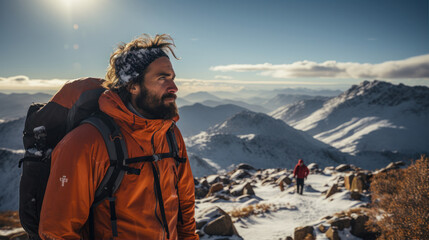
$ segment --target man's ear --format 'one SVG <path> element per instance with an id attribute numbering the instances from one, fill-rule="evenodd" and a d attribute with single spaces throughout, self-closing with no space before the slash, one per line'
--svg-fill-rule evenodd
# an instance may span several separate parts
<path id="1" fill-rule="evenodd" d="M 135 96 L 139 94 L 140 92 L 140 85 L 137 83 L 135 83 L 133 84 L 128 87 L 128 91 L 129 91 L 131 95 L 135 95 Z"/>

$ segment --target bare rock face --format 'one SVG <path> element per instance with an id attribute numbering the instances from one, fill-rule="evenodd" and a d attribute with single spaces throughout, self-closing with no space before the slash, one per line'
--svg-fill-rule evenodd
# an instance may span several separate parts
<path id="1" fill-rule="evenodd" d="M 325 234 L 328 239 L 333 240 L 340 240 L 339 233 L 338 234 L 338 229 L 335 227 L 330 227 Z"/>
<path id="2" fill-rule="evenodd" d="M 338 186 L 337 184 L 333 184 L 329 190 L 328 191 L 326 195 L 326 198 L 328 198 L 337 192 L 338 192 Z"/>
<path id="3" fill-rule="evenodd" d="M 307 226 L 303 227 L 299 227 L 295 228 L 294 235 L 294 240 L 302 240 L 306 239 L 307 235 L 310 234 L 313 236 L 314 228 L 311 226 Z"/>

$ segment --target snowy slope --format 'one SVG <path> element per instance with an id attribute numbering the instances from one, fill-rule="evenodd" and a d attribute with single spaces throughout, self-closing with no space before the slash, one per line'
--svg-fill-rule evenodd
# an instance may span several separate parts
<path id="1" fill-rule="evenodd" d="M 337 150 L 315 139 L 303 132 L 297 130 L 289 126 L 282 121 L 274 119 L 265 114 L 246 111 L 237 114 L 223 123 L 215 126 L 208 131 L 185 139 L 191 160 L 191 165 L 195 176 L 200 176 L 227 169 L 231 166 L 243 162 L 258 168 L 283 167 L 293 167 L 298 159 L 302 158 L 310 161 L 314 161 L 323 166 L 345 162 L 347 155 L 341 153 Z"/>
<path id="2" fill-rule="evenodd" d="M 277 94 L 275 97 L 269 100 L 262 103 L 262 106 L 266 107 L 272 111 L 289 104 L 293 104 L 304 100 L 316 99 L 325 98 L 325 97 L 296 94 Z"/>
<path id="3" fill-rule="evenodd" d="M 322 108 L 316 111 L 306 118 L 291 125 L 296 128 L 307 132 L 316 138 L 345 152 L 352 154 L 378 152 L 388 152 L 410 154 L 429 152 L 429 142 L 427 138 L 429 134 L 429 87 L 412 87 L 401 84 L 395 85 L 380 81 L 364 81 L 359 85 L 355 85 L 342 94 L 326 102 Z"/>
<path id="4" fill-rule="evenodd" d="M 8 94 L 0 93 L 0 119 L 8 119 L 6 120 L 14 119 L 25 116 L 30 105 L 34 102 L 48 102 L 52 96 L 48 94 L 40 93 L 34 94 L 14 93 Z"/>
<path id="5" fill-rule="evenodd" d="M 21 159 L 24 153 L 24 150 L 17 151 L 1 148 L 0 149 L 0 182 L 2 186 L 2 191 L 0 191 L 0 211 L 13 210 L 18 210 L 18 198 L 19 184 L 21 172 L 21 168 L 18 168 L 19 159 Z"/>
<path id="6" fill-rule="evenodd" d="M 332 216 L 336 213 L 363 206 L 369 202 L 369 198 L 368 194 L 363 194 L 361 200 L 352 200 L 350 191 L 343 188 L 339 191 L 328 198 L 322 193 L 326 191 L 334 184 L 339 184 L 340 180 L 346 173 L 325 170 L 322 172 L 310 174 L 305 182 L 304 195 L 295 194 L 295 183 L 285 186 L 285 191 L 281 191 L 277 183 L 267 184 L 257 178 L 251 177 L 240 181 L 250 182 L 255 193 L 255 196 L 242 196 L 236 199 L 230 198 L 229 200 L 217 199 L 214 196 L 196 200 L 196 218 L 197 222 L 202 220 L 198 218 L 201 212 L 214 206 L 216 206 L 229 213 L 243 209 L 249 206 L 262 205 L 271 206 L 270 211 L 255 213 L 247 217 L 233 218 L 235 227 L 240 235 L 243 239 L 258 240 L 286 239 L 287 235 L 293 237 L 295 228 L 306 226 L 312 226 L 316 227 L 321 224 L 326 225 L 326 221 L 325 217 Z M 267 169 L 249 173 L 254 175 L 264 176 L 275 179 L 286 176 L 291 176 L 292 169 L 280 169 Z M 340 231 L 341 239 L 351 239 L 356 240 L 361 239 L 350 234 L 350 227 L 343 230 L 345 231 Z M 328 239 L 326 235 L 315 229 L 316 239 Z M 205 178 L 208 181 L 217 176 L 213 175 Z M 206 235 L 200 239 L 214 239 Z"/>
<path id="7" fill-rule="evenodd" d="M 25 117 L 21 117 L 21 118 L 13 120 L 11 120 L 0 123 L 0 148 L 6 148 L 18 150 L 19 149 L 24 149 L 23 142 L 22 138 L 23 134 L 25 119 Z"/>
<path id="8" fill-rule="evenodd" d="M 302 120 L 310 115 L 314 112 L 322 107 L 324 103 L 330 99 L 330 97 L 313 97 L 315 98 L 299 101 L 279 108 L 268 114 L 274 118 L 283 120 L 285 122 L 290 125 L 292 125 L 298 121 Z"/>
<path id="9" fill-rule="evenodd" d="M 203 104 L 207 106 L 215 107 L 221 105 L 231 104 L 236 105 L 249 110 L 256 112 L 268 113 L 270 111 L 269 109 L 257 104 L 252 103 L 245 101 L 234 100 L 228 99 L 223 99 L 221 100 L 216 101 L 212 100 L 208 100 L 201 102 Z"/>
<path id="10" fill-rule="evenodd" d="M 183 136 L 191 136 L 205 130 L 214 125 L 222 122 L 239 112 L 245 110 L 244 108 L 231 104 L 212 107 L 207 106 L 197 103 L 190 106 L 186 106 L 179 108 L 179 112 L 180 118 L 177 124 Z"/>

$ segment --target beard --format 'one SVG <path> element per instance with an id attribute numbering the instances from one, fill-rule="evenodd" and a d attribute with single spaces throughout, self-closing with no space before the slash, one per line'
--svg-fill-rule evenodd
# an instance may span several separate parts
<path id="1" fill-rule="evenodd" d="M 142 87 L 140 93 L 136 98 L 136 106 L 151 116 L 144 116 L 153 119 L 171 119 L 178 115 L 178 111 L 177 106 L 175 102 L 172 102 L 167 104 L 163 103 L 166 98 L 172 98 L 176 99 L 176 95 L 172 93 L 165 93 L 160 99 L 156 96 L 151 94 L 145 87 Z"/>

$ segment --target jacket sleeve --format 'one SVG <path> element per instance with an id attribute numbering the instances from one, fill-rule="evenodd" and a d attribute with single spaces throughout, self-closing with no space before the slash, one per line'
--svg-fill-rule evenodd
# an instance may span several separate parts
<path id="1" fill-rule="evenodd" d="M 179 165 L 179 177 L 178 188 L 179 198 L 182 215 L 183 222 L 182 224 L 179 220 L 177 225 L 178 237 L 180 240 L 184 239 L 189 240 L 199 239 L 199 237 L 196 233 L 195 209 L 195 190 L 194 181 L 185 145 L 182 137 L 179 131 L 176 131 L 176 135 L 179 137 L 178 141 L 181 154 L 182 157 L 186 157 L 186 163 Z"/>
<path id="2" fill-rule="evenodd" d="M 293 176 L 294 178 L 297 174 L 298 165 L 296 165 L 293 171 Z"/>
<path id="3" fill-rule="evenodd" d="M 305 177 L 307 177 L 309 173 L 309 168 L 308 170 L 307 166 L 305 166 Z"/>
<path id="4" fill-rule="evenodd" d="M 98 146 L 93 144 L 94 138 L 87 132 L 95 133 L 83 125 L 65 136 L 52 153 L 51 171 L 46 190 L 42 206 L 39 228 L 39 234 L 42 239 L 82 239 L 82 229 L 88 217 L 90 207 L 93 201 L 96 185 L 94 180 L 96 171 L 94 168 L 93 152 Z"/>

